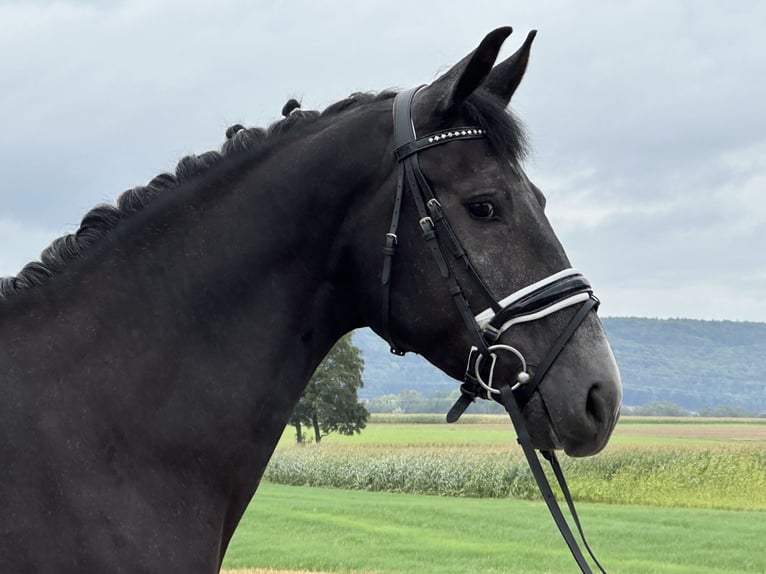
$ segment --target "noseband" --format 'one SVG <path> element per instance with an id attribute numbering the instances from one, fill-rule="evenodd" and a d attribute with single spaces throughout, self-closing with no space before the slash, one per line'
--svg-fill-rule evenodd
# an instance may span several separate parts
<path id="1" fill-rule="evenodd" d="M 597 309 L 599 302 L 587 280 L 575 269 L 564 269 L 498 300 L 492 293 L 473 265 L 442 209 L 419 165 L 418 153 L 426 149 L 456 141 L 487 138 L 485 128 L 471 126 L 453 128 L 418 137 L 412 119 L 412 101 L 421 86 L 399 93 L 395 98 L 393 108 L 395 157 L 400 166 L 391 224 L 385 240 L 381 278 L 382 290 L 382 331 L 394 354 L 403 355 L 404 351 L 397 346 L 390 330 L 391 275 L 404 189 L 409 188 L 418 212 L 419 226 L 426 244 L 473 341 L 469 352 L 464 382 L 461 386 L 461 395 L 447 415 L 447 422 L 455 422 L 477 397 L 497 400 L 504 405 L 510 416 L 531 469 L 551 513 L 582 572 L 591 573 L 590 569 L 558 505 L 532 445 L 522 411 L 563 349 L 591 310 Z M 513 347 L 500 342 L 501 335 L 517 324 L 537 320 L 579 303 L 579 309 L 538 365 L 531 368 L 522 353 Z M 472 311 L 446 254 L 450 254 L 465 267 L 469 278 L 490 306 L 477 314 Z M 518 364 L 516 379 L 512 386 L 506 383 L 494 386 L 493 375 L 500 351 L 509 354 Z M 540 451 L 550 461 L 584 544 L 599 569 L 604 572 L 586 542 L 560 467 L 553 451 Z"/>

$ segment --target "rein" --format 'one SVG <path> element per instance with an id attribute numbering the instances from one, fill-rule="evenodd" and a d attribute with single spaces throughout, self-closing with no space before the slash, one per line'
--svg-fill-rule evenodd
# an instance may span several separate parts
<path id="1" fill-rule="evenodd" d="M 515 292 L 500 300 L 495 297 L 473 265 L 443 211 L 419 165 L 418 152 L 454 141 L 486 138 L 485 130 L 475 126 L 453 128 L 418 137 L 412 119 L 412 101 L 421 86 L 400 93 L 395 97 L 393 109 L 395 157 L 400 166 L 391 222 L 384 244 L 381 278 L 382 294 L 382 334 L 390 344 L 391 352 L 397 355 L 406 353 L 396 343 L 390 330 L 392 264 L 397 244 L 397 233 L 405 186 L 409 188 L 418 212 L 419 226 L 426 244 L 473 341 L 469 354 L 461 395 L 447 415 L 447 422 L 455 422 L 477 397 L 497 400 L 503 404 L 516 430 L 518 439 L 539 489 L 557 526 L 581 571 L 588 574 L 592 572 L 558 504 L 533 446 L 522 411 L 559 355 L 587 315 L 600 304 L 587 280 L 575 269 L 565 269 Z M 522 354 L 512 346 L 498 343 L 502 334 L 516 324 L 537 320 L 578 303 L 580 308 L 539 364 L 529 374 L 529 365 Z M 491 306 L 476 315 L 472 310 L 445 254 L 445 250 L 464 265 L 471 279 Z M 601 572 L 606 573 L 593 554 L 586 540 L 562 471 L 554 452 L 541 450 L 541 454 L 550 463 L 585 548 Z M 500 350 L 510 354 L 520 364 L 515 384 L 493 385 L 494 369 Z"/>

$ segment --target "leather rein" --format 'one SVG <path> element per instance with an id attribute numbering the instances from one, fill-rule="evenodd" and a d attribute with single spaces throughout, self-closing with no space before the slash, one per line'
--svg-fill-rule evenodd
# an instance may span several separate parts
<path id="1" fill-rule="evenodd" d="M 418 137 L 412 119 L 412 101 L 421 86 L 397 94 L 393 107 L 394 129 L 394 155 L 400 166 L 390 227 L 385 239 L 381 277 L 382 295 L 382 334 L 390 344 L 391 352 L 397 355 L 406 354 L 396 343 L 390 329 L 392 264 L 397 245 L 397 233 L 405 187 L 409 188 L 418 213 L 420 230 L 428 250 L 431 254 L 473 341 L 469 354 L 461 395 L 447 415 L 447 422 L 455 422 L 477 397 L 496 400 L 504 406 L 516 430 L 518 439 L 537 484 L 552 516 L 581 571 L 588 574 L 593 574 L 558 504 L 533 446 L 522 411 L 556 359 L 587 315 L 600 304 L 587 280 L 575 269 L 566 269 L 519 290 L 500 300 L 495 297 L 473 265 L 443 211 L 419 165 L 418 153 L 426 149 L 458 140 L 484 139 L 488 136 L 483 128 L 473 126 L 452 128 Z M 578 303 L 580 308 L 537 367 L 528 364 L 521 352 L 513 347 L 498 342 L 502 334 L 516 324 L 539 319 Z M 586 540 L 561 468 L 553 450 L 540 450 L 541 454 L 550 464 L 586 550 L 601 572 L 605 572 L 591 550 Z M 476 315 L 471 308 L 450 264 L 448 254 L 465 267 L 469 277 L 491 306 Z M 500 351 L 510 354 L 520 364 L 515 384 L 504 383 L 496 388 L 493 383 L 494 368 Z"/>

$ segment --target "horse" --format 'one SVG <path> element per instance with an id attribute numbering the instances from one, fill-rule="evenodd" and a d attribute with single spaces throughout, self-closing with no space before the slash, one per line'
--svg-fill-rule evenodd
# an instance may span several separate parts
<path id="1" fill-rule="evenodd" d="M 289 102 L 282 118 L 266 129 L 231 126 L 221 151 L 182 158 L 176 169 L 87 212 L 76 232 L 60 238 L 15 276 L 0 279 L 0 564 L 6 573 L 141 572 L 218 573 L 226 548 L 312 372 L 342 334 L 367 325 L 399 352 L 415 352 L 463 384 L 466 404 L 478 396 L 497 399 L 498 388 L 525 389 L 530 378 L 540 379 L 520 406 L 533 446 L 585 457 L 604 449 L 618 417 L 621 394 L 619 371 L 595 311 L 596 300 L 587 281 L 573 269 L 545 214 L 545 197 L 521 169 L 527 148 L 523 127 L 507 107 L 526 70 L 534 32 L 513 55 L 496 64 L 499 51 L 512 29 L 505 27 L 490 32 L 474 50 L 430 84 L 404 92 L 356 93 L 316 113 Z"/>

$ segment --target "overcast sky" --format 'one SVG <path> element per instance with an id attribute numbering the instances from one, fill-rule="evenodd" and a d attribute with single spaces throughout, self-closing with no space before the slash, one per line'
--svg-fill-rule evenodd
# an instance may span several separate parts
<path id="1" fill-rule="evenodd" d="M 605 315 L 766 321 L 766 3 L 757 1 L 555 2 L 473 1 L 293 2 L 157 0 L 43 2 L 0 1 L 0 275 L 13 275 L 57 236 L 74 230 L 87 209 L 174 167 L 182 155 L 218 149 L 230 124 L 265 125 L 277 118 L 288 97 L 301 98 L 304 108 L 320 109 L 354 91 L 404 87 L 427 82 L 475 47 L 489 30 L 506 24 L 515 28 L 502 53 L 512 53 L 531 29 L 539 29 L 526 78 L 511 105 L 527 124 L 535 150 L 526 170 L 546 193 L 550 217 L 574 264 L 593 281 Z"/>

